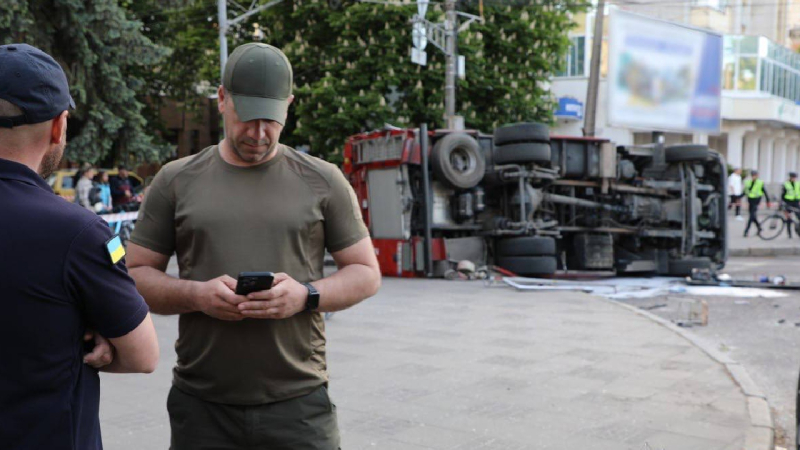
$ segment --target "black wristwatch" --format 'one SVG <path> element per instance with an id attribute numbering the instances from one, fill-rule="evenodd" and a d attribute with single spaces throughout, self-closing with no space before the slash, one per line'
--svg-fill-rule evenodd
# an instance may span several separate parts
<path id="1" fill-rule="evenodd" d="M 308 283 L 302 283 L 308 290 L 308 294 L 306 302 L 305 310 L 312 311 L 316 310 L 319 306 L 320 298 L 320 294 L 312 284 Z"/>

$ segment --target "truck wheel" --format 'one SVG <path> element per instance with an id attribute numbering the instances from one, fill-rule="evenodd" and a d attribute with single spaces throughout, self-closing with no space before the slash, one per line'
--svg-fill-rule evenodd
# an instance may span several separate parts
<path id="1" fill-rule="evenodd" d="M 509 144 L 495 147 L 494 152 L 494 161 L 497 165 L 518 163 L 522 164 L 534 162 L 543 163 L 550 163 L 551 159 L 551 148 L 549 144 L 545 143 L 517 143 L 515 144 Z"/>
<path id="2" fill-rule="evenodd" d="M 551 256 L 556 255 L 556 250 L 555 239 L 548 237 L 533 237 L 528 236 L 524 237 L 517 237 L 502 239 L 497 241 L 496 254 L 500 256 Z"/>
<path id="3" fill-rule="evenodd" d="M 699 269 L 710 269 L 712 264 L 709 258 L 700 257 L 698 258 L 692 258 L 677 260 L 670 260 L 669 263 L 668 274 L 674 276 L 688 276 L 692 274 L 692 270 L 696 268 Z"/>
<path id="4" fill-rule="evenodd" d="M 496 258 L 497 265 L 518 275 L 551 275 L 555 273 L 557 268 L 557 262 L 555 256 L 505 256 Z"/>
<path id="5" fill-rule="evenodd" d="M 703 161 L 707 160 L 710 154 L 708 147 L 704 145 L 697 145 L 690 144 L 686 145 L 676 145 L 665 148 L 665 158 L 666 162 L 680 162 Z"/>
<path id="6" fill-rule="evenodd" d="M 517 123 L 505 125 L 494 130 L 494 145 L 502 145 L 510 143 L 527 142 L 549 142 L 549 126 L 539 123 Z"/>
<path id="7" fill-rule="evenodd" d="M 434 146 L 431 153 L 431 166 L 434 173 L 439 179 L 448 183 L 457 189 L 469 189 L 476 186 L 484 176 L 486 164 L 478 142 L 469 135 L 461 133 L 453 133 L 442 137 Z"/>

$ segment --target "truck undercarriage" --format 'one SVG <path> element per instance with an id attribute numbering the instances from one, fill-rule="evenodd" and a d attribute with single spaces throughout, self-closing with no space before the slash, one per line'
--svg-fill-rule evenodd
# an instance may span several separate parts
<path id="1" fill-rule="evenodd" d="M 580 272 L 603 274 L 642 273 L 687 275 L 695 268 L 723 267 L 727 258 L 726 237 L 726 169 L 723 157 L 702 145 L 618 147 L 606 140 L 592 138 L 550 137 L 546 125 L 523 122 L 498 128 L 492 136 L 474 132 L 434 132 L 422 134 L 418 129 L 379 131 L 350 137 L 345 148 L 345 171 L 353 185 L 374 241 L 384 275 L 406 276 L 443 276 L 465 260 L 479 267 L 490 264 L 520 275 L 539 276 Z"/>

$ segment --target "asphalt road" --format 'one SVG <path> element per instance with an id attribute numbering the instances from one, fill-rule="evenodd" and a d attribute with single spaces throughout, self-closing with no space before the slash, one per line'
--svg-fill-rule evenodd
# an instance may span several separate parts
<path id="1" fill-rule="evenodd" d="M 789 295 L 781 298 L 756 298 L 744 299 L 724 297 L 702 297 L 709 305 L 709 324 L 704 327 L 692 327 L 693 332 L 720 344 L 720 349 L 745 366 L 753 379 L 766 394 L 772 407 L 776 428 L 777 444 L 792 448 L 788 443 L 795 441 L 795 407 L 798 376 L 800 369 L 800 291 L 783 291 Z M 784 275 L 791 281 L 800 282 L 800 256 L 765 258 L 731 258 L 724 272 L 736 278 L 753 280 L 760 275 Z M 678 295 L 640 300 L 629 300 L 625 302 L 649 309 L 654 313 L 671 320 L 678 318 L 679 304 L 686 298 Z"/>

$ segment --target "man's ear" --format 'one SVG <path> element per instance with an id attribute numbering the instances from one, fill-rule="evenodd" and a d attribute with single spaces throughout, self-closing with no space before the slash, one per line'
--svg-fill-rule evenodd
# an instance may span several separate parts
<path id="1" fill-rule="evenodd" d="M 223 86 L 219 86 L 218 91 L 218 112 L 223 113 L 225 109 L 225 91 Z"/>
<path id="2" fill-rule="evenodd" d="M 66 138 L 66 134 L 68 111 L 64 111 L 58 116 L 54 119 L 52 123 L 51 130 L 50 143 L 52 144 L 59 145 L 63 143 L 62 141 Z"/>
<path id="3" fill-rule="evenodd" d="M 288 104 L 290 106 L 295 98 L 295 96 L 294 95 L 290 95 L 290 96 L 288 99 Z M 284 123 L 286 123 L 286 119 L 288 118 L 288 107 L 287 105 L 287 111 L 285 116 L 284 117 Z"/>

